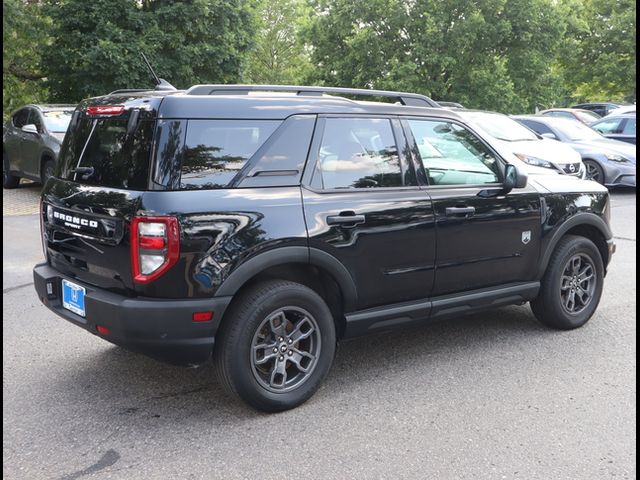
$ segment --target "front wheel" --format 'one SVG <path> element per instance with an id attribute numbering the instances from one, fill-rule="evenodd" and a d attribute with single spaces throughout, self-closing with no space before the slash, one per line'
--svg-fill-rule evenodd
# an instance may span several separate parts
<path id="1" fill-rule="evenodd" d="M 231 394 L 239 397 L 258 411 L 277 412 L 297 407 L 312 396 L 328 373 L 335 353 L 336 341 L 335 327 L 330 310 L 319 295 L 307 287 L 293 282 L 274 280 L 255 285 L 238 298 L 225 317 L 214 351 L 214 360 L 221 382 Z"/>
<path id="2" fill-rule="evenodd" d="M 592 180 L 604 185 L 605 181 L 605 176 L 603 168 L 596 162 L 591 160 L 586 160 L 582 163 L 584 163 L 586 171 L 586 179 Z"/>
<path id="3" fill-rule="evenodd" d="M 591 318 L 599 303 L 602 293 L 604 274 L 603 262 L 597 247 L 587 238 L 578 236 L 568 235 L 561 239 L 552 256 L 542 281 L 539 296 L 530 304 L 535 315 L 540 322 L 553 328 L 566 330 L 577 328 L 583 325 Z"/>

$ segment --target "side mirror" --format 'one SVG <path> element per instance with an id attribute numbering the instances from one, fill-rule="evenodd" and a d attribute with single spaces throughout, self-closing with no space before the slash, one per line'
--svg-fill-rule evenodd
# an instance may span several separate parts
<path id="1" fill-rule="evenodd" d="M 518 170 L 516 166 L 511 164 L 507 164 L 505 170 L 504 193 L 507 193 L 515 188 L 522 188 L 526 187 L 528 178 L 526 174 Z"/>
<path id="2" fill-rule="evenodd" d="M 39 133 L 35 124 L 28 124 L 26 125 L 25 125 L 20 129 L 24 132 L 38 135 Z"/>
<path id="3" fill-rule="evenodd" d="M 540 135 L 544 138 L 555 140 L 557 140 L 557 136 L 554 134 L 549 132 L 547 133 L 543 133 Z"/>

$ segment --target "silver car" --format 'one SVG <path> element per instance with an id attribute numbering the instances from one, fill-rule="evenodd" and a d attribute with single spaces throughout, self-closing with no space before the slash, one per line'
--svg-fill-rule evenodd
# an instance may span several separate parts
<path id="1" fill-rule="evenodd" d="M 65 134 L 72 116 L 75 106 L 71 105 L 27 105 L 13 113 L 3 129 L 3 188 L 16 188 L 19 184 L 21 178 L 26 178 L 44 183 L 53 174 L 57 157 Z"/>
<path id="2" fill-rule="evenodd" d="M 561 142 L 572 147 L 580 154 L 587 171 L 587 177 L 607 186 L 636 186 L 636 153 L 635 146 L 618 140 L 609 139 L 587 126 L 566 119 L 527 115 L 515 116 L 513 118 L 541 135 Z"/>

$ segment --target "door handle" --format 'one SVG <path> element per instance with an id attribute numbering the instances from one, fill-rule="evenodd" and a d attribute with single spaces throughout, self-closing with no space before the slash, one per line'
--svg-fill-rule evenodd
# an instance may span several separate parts
<path id="1" fill-rule="evenodd" d="M 327 216 L 327 225 L 338 225 L 349 228 L 350 227 L 355 227 L 356 225 L 365 223 L 365 215 L 357 215 L 353 212 L 342 212 L 338 215 Z"/>
<path id="2" fill-rule="evenodd" d="M 444 210 L 447 216 L 463 216 L 467 218 L 472 217 L 475 213 L 475 207 L 448 207 Z"/>

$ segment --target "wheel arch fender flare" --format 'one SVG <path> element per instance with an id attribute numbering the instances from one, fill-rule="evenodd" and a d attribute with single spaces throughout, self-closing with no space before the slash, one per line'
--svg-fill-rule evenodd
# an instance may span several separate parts
<path id="1" fill-rule="evenodd" d="M 345 312 L 356 310 L 357 300 L 357 291 L 354 280 L 348 270 L 337 258 L 322 250 L 300 246 L 283 246 L 258 254 L 247 260 L 231 272 L 229 276 L 222 282 L 215 295 L 220 296 L 232 296 L 240 290 L 240 288 L 253 278 L 271 267 L 294 263 L 312 265 L 325 271 L 333 277 L 340 288 L 343 298 L 343 305 Z"/>
<path id="2" fill-rule="evenodd" d="M 565 221 L 555 230 L 546 244 L 542 245 L 541 258 L 537 278 L 541 279 L 544 275 L 552 255 L 558 243 L 563 236 L 572 229 L 579 226 L 586 226 L 595 227 L 603 236 L 606 241 L 610 240 L 613 236 L 610 228 L 604 220 L 596 214 L 586 213 L 578 213 L 572 216 Z"/>

